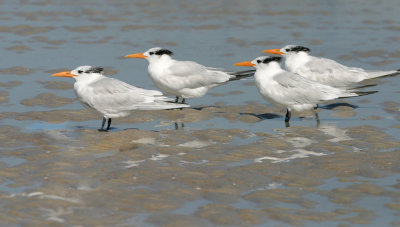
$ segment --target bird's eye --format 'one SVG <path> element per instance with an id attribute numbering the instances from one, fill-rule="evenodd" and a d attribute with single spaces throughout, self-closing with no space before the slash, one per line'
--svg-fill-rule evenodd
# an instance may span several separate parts
<path id="1" fill-rule="evenodd" d="M 257 63 L 261 63 L 261 60 L 257 60 Z"/>
<path id="2" fill-rule="evenodd" d="M 79 74 L 83 72 L 82 70 L 78 70 L 78 72 Z"/>
<path id="3" fill-rule="evenodd" d="M 153 55 L 155 53 L 153 52 L 149 52 L 150 55 Z"/>
<path id="4" fill-rule="evenodd" d="M 289 52 L 291 50 L 289 49 L 285 49 L 286 52 Z"/>

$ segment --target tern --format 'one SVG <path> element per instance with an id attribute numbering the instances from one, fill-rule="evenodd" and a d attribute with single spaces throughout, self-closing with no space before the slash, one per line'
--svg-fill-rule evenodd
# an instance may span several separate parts
<path id="1" fill-rule="evenodd" d="M 141 58 L 145 59 L 149 62 L 148 69 L 148 73 L 155 86 L 167 94 L 176 96 L 176 102 L 178 102 L 181 97 L 184 104 L 186 98 L 196 98 L 205 95 L 209 89 L 216 87 L 230 81 L 237 80 L 254 75 L 254 70 L 235 72 L 230 72 L 215 68 L 207 67 L 192 61 L 179 61 L 172 58 L 173 52 L 169 50 L 158 47 L 154 47 L 143 53 L 138 53 L 124 56 L 127 58 Z"/>
<path id="2" fill-rule="evenodd" d="M 64 77 L 71 77 L 75 79 L 74 88 L 75 94 L 83 105 L 100 113 L 103 115 L 103 119 L 101 127 L 99 131 L 108 131 L 110 128 L 112 118 L 116 118 L 128 116 L 132 111 L 139 110 L 158 110 L 188 107 L 186 104 L 179 104 L 173 103 L 171 99 L 163 95 L 160 91 L 152 90 L 148 90 L 136 87 L 116 79 L 107 77 L 103 75 L 103 68 L 90 66 L 80 66 L 71 71 L 59 72 L 52 75 L 53 76 Z M 108 120 L 107 128 L 104 130 L 104 124 Z"/>
<path id="3" fill-rule="evenodd" d="M 249 66 L 257 68 L 254 76 L 255 78 L 255 84 L 263 98 L 272 104 L 285 107 L 287 110 L 285 120 L 288 123 L 291 117 L 291 110 L 300 111 L 315 109 L 319 103 L 336 99 L 343 98 L 360 96 L 375 93 L 375 91 L 367 92 L 360 92 L 352 90 L 347 90 L 343 88 L 337 88 L 311 80 L 298 74 L 286 71 L 280 65 L 281 57 L 261 56 L 252 61 L 240 62 L 233 65 L 239 66 Z"/>
<path id="4" fill-rule="evenodd" d="M 281 55 L 286 58 L 285 63 L 286 70 L 300 75 L 307 78 L 335 87 L 348 87 L 355 83 L 360 82 L 364 80 L 369 79 L 400 74 L 400 71 L 393 70 L 391 71 L 370 71 L 359 68 L 345 66 L 333 60 L 325 58 L 311 56 L 309 53 L 310 49 L 306 47 L 294 45 L 288 45 L 280 49 L 271 49 L 263 51 L 266 53 Z"/>

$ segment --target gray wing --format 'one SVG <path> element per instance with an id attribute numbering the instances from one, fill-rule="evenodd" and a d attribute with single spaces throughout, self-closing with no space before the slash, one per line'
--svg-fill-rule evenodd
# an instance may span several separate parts
<path id="1" fill-rule="evenodd" d="M 131 110 L 140 110 L 163 109 L 173 108 L 174 104 L 166 102 L 171 100 L 163 95 L 160 91 L 142 89 L 112 78 L 103 78 L 90 84 L 88 88 L 90 91 L 90 97 L 86 98 L 87 104 L 99 110 L 109 113 Z"/>
<path id="2" fill-rule="evenodd" d="M 195 62 L 191 61 L 175 61 L 168 69 L 171 75 L 176 76 L 176 83 L 180 85 L 180 87 L 185 88 L 209 87 L 215 86 L 225 82 L 229 80 L 232 76 L 225 72 L 219 69 L 206 67 Z"/>
<path id="3" fill-rule="evenodd" d="M 316 58 L 314 57 L 311 61 L 307 62 L 304 66 L 299 68 L 296 72 L 303 76 L 313 80 L 332 85 L 333 86 L 344 86 L 348 85 L 352 83 L 358 82 L 366 78 L 367 74 L 364 70 L 360 68 L 348 67 L 330 59 L 322 58 Z"/>
<path id="4" fill-rule="evenodd" d="M 334 99 L 340 97 L 341 95 L 345 95 L 345 93 L 342 94 L 342 90 L 325 85 L 290 72 L 284 72 L 274 76 L 274 80 L 280 85 L 281 89 L 281 98 L 289 103 L 295 104 L 308 103 L 319 103 L 323 101 Z"/>

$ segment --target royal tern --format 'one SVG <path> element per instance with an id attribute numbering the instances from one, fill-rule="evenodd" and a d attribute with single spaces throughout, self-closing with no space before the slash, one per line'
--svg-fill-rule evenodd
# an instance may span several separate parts
<path id="1" fill-rule="evenodd" d="M 340 98 L 360 96 L 370 94 L 376 92 L 360 92 L 352 90 L 348 90 L 341 88 L 337 88 L 314 81 L 294 73 L 283 70 L 280 66 L 281 57 L 261 56 L 252 61 L 240 62 L 233 65 L 239 66 L 251 66 L 256 68 L 255 76 L 255 83 L 262 97 L 272 104 L 285 107 L 287 110 L 285 122 L 289 122 L 291 115 L 291 110 L 300 111 L 309 110 L 315 108 L 319 103 Z"/>
<path id="2" fill-rule="evenodd" d="M 230 72 L 204 66 L 192 61 L 179 61 L 172 58 L 173 52 L 169 50 L 158 47 L 150 49 L 143 53 L 138 53 L 124 56 L 128 58 L 143 58 L 149 61 L 148 70 L 148 74 L 156 86 L 161 90 L 167 94 L 176 96 L 176 102 L 178 102 L 181 97 L 184 104 L 186 98 L 193 98 L 200 97 L 206 94 L 208 90 L 223 84 L 227 82 L 240 79 L 254 75 L 254 70 L 235 72 Z"/>
<path id="3" fill-rule="evenodd" d="M 103 115 L 103 119 L 101 127 L 98 131 L 108 131 L 110 128 L 112 118 L 124 117 L 128 115 L 133 111 L 138 110 L 158 110 L 179 108 L 188 107 L 186 104 L 178 104 L 171 102 L 171 99 L 163 95 L 160 91 L 152 90 L 148 90 L 136 87 L 116 79 L 107 77 L 102 74 L 103 69 L 99 67 L 87 66 L 79 66 L 75 70 L 56 73 L 51 76 L 67 77 L 71 77 L 75 79 L 74 88 L 75 94 L 84 106 L 95 110 Z M 108 119 L 108 124 L 106 130 L 103 129 L 104 125 Z"/>
<path id="4" fill-rule="evenodd" d="M 347 67 L 333 60 L 324 58 L 311 56 L 309 53 L 310 49 L 306 47 L 294 45 L 288 45 L 280 49 L 271 49 L 263 51 L 266 53 L 281 55 L 285 57 L 285 64 L 286 70 L 325 84 L 336 87 L 348 87 L 355 83 L 368 79 L 399 74 L 400 72 L 395 70 L 389 71 L 369 71 L 361 68 Z"/>

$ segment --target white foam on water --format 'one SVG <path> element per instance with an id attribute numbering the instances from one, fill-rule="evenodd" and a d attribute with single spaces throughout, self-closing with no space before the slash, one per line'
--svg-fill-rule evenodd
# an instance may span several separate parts
<path id="1" fill-rule="evenodd" d="M 207 141 L 193 140 L 195 141 L 191 141 L 181 144 L 178 145 L 178 146 L 190 148 L 203 148 L 213 144 L 214 144 L 216 143 L 211 141 Z"/>
<path id="2" fill-rule="evenodd" d="M 168 157 L 169 157 L 169 155 L 163 154 L 159 154 L 155 155 L 151 155 L 153 156 L 148 160 L 157 161 L 162 160 Z"/>
<path id="3" fill-rule="evenodd" d="M 132 140 L 131 143 L 136 143 L 150 145 L 154 145 L 156 141 L 155 138 L 149 137 L 143 137 L 145 138 L 141 138 L 136 140 Z"/>
<path id="4" fill-rule="evenodd" d="M 276 152 L 278 153 L 295 152 L 297 152 L 287 157 L 283 158 L 274 157 L 270 156 L 266 156 L 255 159 L 254 158 L 254 162 L 259 163 L 263 161 L 264 160 L 270 160 L 273 162 L 271 163 L 289 162 L 290 160 L 302 158 L 306 158 L 312 156 L 322 156 L 327 154 L 315 152 L 302 149 L 294 149 L 296 150 L 288 151 L 284 151 L 280 150 Z"/>
<path id="5" fill-rule="evenodd" d="M 202 160 L 195 162 L 197 161 L 190 162 L 192 161 L 188 161 L 180 160 L 180 163 L 183 164 L 189 164 L 200 165 L 210 162 L 207 160 Z"/>
<path id="6" fill-rule="evenodd" d="M 147 160 L 129 160 L 127 161 L 123 161 L 124 164 L 128 164 L 124 167 L 126 168 L 130 168 L 139 166 L 139 163 L 141 163 Z"/>
<path id="7" fill-rule="evenodd" d="M 297 148 L 301 148 L 311 145 L 314 141 L 310 139 L 303 137 L 291 137 L 293 138 L 289 138 L 285 140 L 292 144 L 292 146 L 296 147 Z"/>
<path id="8" fill-rule="evenodd" d="M 59 216 L 64 215 L 65 215 L 73 213 L 71 209 L 64 210 L 66 209 L 60 208 L 55 209 L 47 208 L 40 208 L 41 211 L 44 212 L 43 216 L 47 218 L 47 220 L 53 221 L 61 223 L 64 223 L 65 221 L 64 219 Z"/>
<path id="9" fill-rule="evenodd" d="M 36 197 L 40 199 L 48 199 L 59 200 L 74 203 L 82 203 L 81 200 L 73 198 L 64 197 L 55 195 L 49 195 L 42 192 L 33 192 L 29 193 L 24 193 L 14 194 L 14 193 L 10 195 L 10 197 L 14 197 L 18 196 L 31 198 L 32 197 Z"/>

